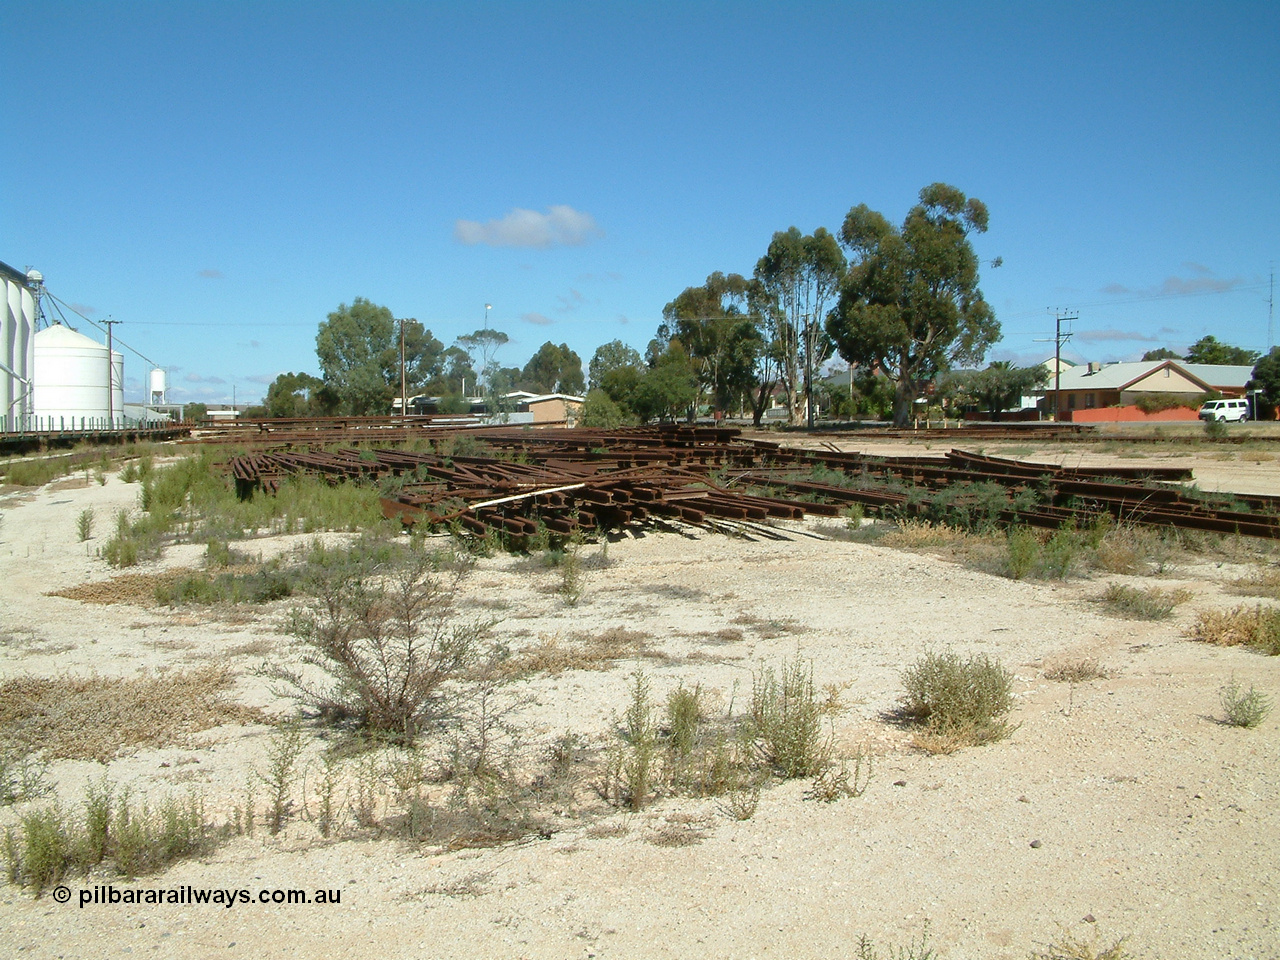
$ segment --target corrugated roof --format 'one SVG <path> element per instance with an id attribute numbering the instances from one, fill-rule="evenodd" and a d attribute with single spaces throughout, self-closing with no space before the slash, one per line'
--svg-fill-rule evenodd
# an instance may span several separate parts
<path id="1" fill-rule="evenodd" d="M 1210 387 L 1243 389 L 1252 374 L 1252 366 L 1236 365 L 1197 364 L 1171 360 L 1122 362 L 1106 364 L 1090 374 L 1087 364 L 1062 370 L 1060 387 L 1064 390 L 1121 390 L 1167 365 Z"/>

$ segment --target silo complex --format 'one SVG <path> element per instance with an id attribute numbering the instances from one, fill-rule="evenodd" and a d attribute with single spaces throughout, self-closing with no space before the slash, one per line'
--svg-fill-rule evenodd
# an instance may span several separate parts
<path id="1" fill-rule="evenodd" d="M 123 356 L 112 350 L 110 369 L 108 363 L 108 347 L 61 324 L 55 324 L 34 335 L 34 398 L 35 428 L 46 430 L 82 430 L 124 425 L 123 406 Z"/>
<path id="2" fill-rule="evenodd" d="M 25 419 L 32 411 L 31 383 L 34 366 L 34 346 L 37 305 L 34 281 L 6 264 L 0 262 L 0 277 L 3 281 L 4 297 L 0 307 L 0 427 L 7 431 L 21 429 Z"/>

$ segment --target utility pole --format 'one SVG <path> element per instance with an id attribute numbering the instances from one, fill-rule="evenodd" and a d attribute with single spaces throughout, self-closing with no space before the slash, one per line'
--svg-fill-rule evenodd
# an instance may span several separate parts
<path id="1" fill-rule="evenodd" d="M 399 359 L 400 367 L 400 393 L 401 403 L 400 412 L 403 420 L 407 415 L 406 377 L 405 374 L 405 331 L 404 327 L 405 321 L 403 318 L 399 320 L 400 330 L 400 355 Z"/>
<path id="2" fill-rule="evenodd" d="M 1052 341 L 1045 339 L 1040 339 L 1033 342 L 1055 342 L 1055 364 L 1054 375 L 1055 379 L 1054 394 L 1054 421 L 1059 420 L 1061 413 L 1060 390 L 1061 360 L 1061 352 L 1062 344 L 1070 339 L 1072 335 L 1069 329 L 1065 335 L 1062 331 L 1062 324 L 1064 320 L 1071 322 L 1079 319 L 1077 314 L 1061 310 L 1055 310 L 1055 335 Z"/>
<path id="3" fill-rule="evenodd" d="M 1268 329 L 1267 350 L 1269 354 L 1274 345 L 1273 330 L 1274 279 L 1274 267 L 1273 264 L 1270 273 L 1268 307 Z"/>
<path id="4" fill-rule="evenodd" d="M 121 322 L 108 318 L 104 322 L 107 328 L 108 364 L 107 376 L 108 396 L 108 428 L 113 429 L 115 425 L 114 414 L 114 373 L 113 326 Z"/>

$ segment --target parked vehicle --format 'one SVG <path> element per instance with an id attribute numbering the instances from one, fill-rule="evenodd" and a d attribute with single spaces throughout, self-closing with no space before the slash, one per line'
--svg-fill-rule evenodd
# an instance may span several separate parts
<path id="1" fill-rule="evenodd" d="M 1249 405 L 1246 399 L 1224 399 L 1206 402 L 1202 405 L 1198 414 L 1200 420 L 1225 422 L 1230 421 L 1246 422 L 1249 418 Z"/>

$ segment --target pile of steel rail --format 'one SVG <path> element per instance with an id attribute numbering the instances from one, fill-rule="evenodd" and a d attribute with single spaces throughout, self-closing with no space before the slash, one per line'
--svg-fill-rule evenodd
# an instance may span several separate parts
<path id="1" fill-rule="evenodd" d="M 558 535 L 666 518 L 704 526 L 837 515 L 857 504 L 867 513 L 890 517 L 940 517 L 938 503 L 960 515 L 970 507 L 1001 523 L 1055 528 L 1072 523 L 1083 525 L 1106 513 L 1123 522 L 1280 538 L 1280 497 L 1236 496 L 1227 501 L 1198 496 L 1180 486 L 1192 477 L 1187 469 L 1145 467 L 1073 468 L 997 458 L 955 450 L 938 457 L 880 457 L 831 449 L 807 450 L 742 438 L 738 430 L 669 427 L 606 431 L 494 429 L 440 432 L 423 450 L 380 448 L 264 452 L 236 456 L 228 463 L 241 496 L 277 491 L 285 478 L 301 472 L 340 481 L 379 482 L 384 490 L 383 513 L 406 524 L 455 525 L 478 534 L 498 533 L 510 538 L 534 537 L 543 528 Z"/>

